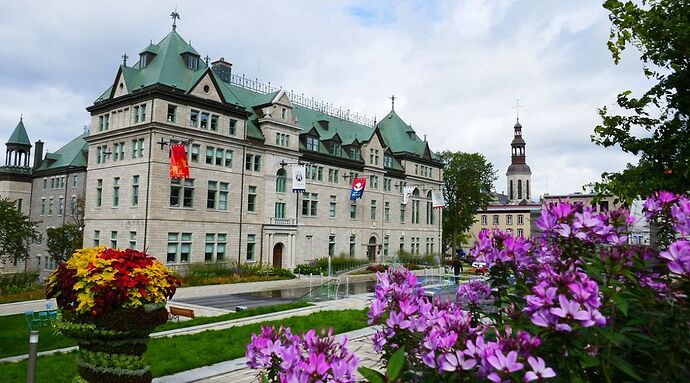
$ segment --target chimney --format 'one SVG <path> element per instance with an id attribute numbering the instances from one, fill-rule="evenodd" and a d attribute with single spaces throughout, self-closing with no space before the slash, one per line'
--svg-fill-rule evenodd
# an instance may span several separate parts
<path id="1" fill-rule="evenodd" d="M 227 62 L 221 57 L 220 59 L 212 63 L 212 71 L 223 81 L 229 83 L 231 82 L 232 67 L 231 63 Z"/>
<path id="2" fill-rule="evenodd" d="M 41 162 L 43 158 L 44 143 L 39 140 L 35 142 L 34 156 L 33 167 L 35 169 L 39 167 Z"/>
<path id="3" fill-rule="evenodd" d="M 327 120 L 317 120 L 318 124 L 325 130 L 328 130 L 329 128 L 329 121 Z"/>

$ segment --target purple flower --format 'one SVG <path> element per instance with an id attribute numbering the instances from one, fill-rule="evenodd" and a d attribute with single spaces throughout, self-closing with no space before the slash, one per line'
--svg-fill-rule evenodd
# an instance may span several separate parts
<path id="1" fill-rule="evenodd" d="M 659 256 L 668 260 L 667 264 L 670 271 L 676 274 L 683 275 L 690 275 L 690 241 L 686 240 L 679 240 L 672 243 L 669 247 L 667 251 L 661 252 Z"/>
<path id="2" fill-rule="evenodd" d="M 465 356 L 463 352 L 457 349 L 456 351 L 443 354 L 439 358 L 438 365 L 441 370 L 446 371 L 470 370 L 477 364 L 476 360 L 472 359 L 465 359 Z"/>
<path id="3" fill-rule="evenodd" d="M 578 320 L 583 322 L 583 326 L 586 327 L 591 326 L 592 324 L 585 325 L 585 323 L 591 322 L 591 314 L 584 310 L 581 310 L 581 306 L 578 302 L 569 300 L 565 295 L 561 294 L 560 293 L 559 298 L 560 307 L 550 309 L 550 313 L 564 319 L 573 319 Z"/>
<path id="4" fill-rule="evenodd" d="M 493 354 L 487 358 L 488 363 L 498 372 L 493 372 L 488 375 L 489 379 L 495 382 L 502 382 L 503 380 L 501 376 L 523 369 L 524 365 L 517 361 L 518 357 L 518 353 L 515 351 L 510 351 L 506 356 L 500 350 L 496 349 Z"/>
<path id="5" fill-rule="evenodd" d="M 545 363 L 543 359 L 539 357 L 535 358 L 530 356 L 527 360 L 532 369 L 533 370 L 527 372 L 524 377 L 524 381 L 527 382 L 545 378 L 550 378 L 556 376 L 556 374 L 552 368 L 546 367 Z"/>

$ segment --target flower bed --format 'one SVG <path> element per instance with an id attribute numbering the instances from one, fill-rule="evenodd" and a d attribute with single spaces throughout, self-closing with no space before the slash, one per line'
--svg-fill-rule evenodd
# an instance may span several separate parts
<path id="1" fill-rule="evenodd" d="M 179 283 L 172 272 L 154 258 L 135 250 L 120 250 L 98 247 L 78 250 L 68 261 L 60 265 L 48 278 L 46 284 L 46 294 L 48 298 L 56 298 L 60 312 L 60 319 L 56 325 L 57 329 L 67 336 L 76 340 L 79 346 L 79 355 L 77 361 L 79 376 L 75 381 L 98 382 L 150 382 L 152 378 L 149 368 L 142 358 L 149 335 L 155 327 L 167 321 L 168 313 L 165 307 L 166 300 L 173 296 Z"/>

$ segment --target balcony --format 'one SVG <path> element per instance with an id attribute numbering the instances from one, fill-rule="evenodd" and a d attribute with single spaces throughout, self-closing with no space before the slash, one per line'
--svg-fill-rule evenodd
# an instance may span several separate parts
<path id="1" fill-rule="evenodd" d="M 272 218 L 274 217 L 270 218 L 270 225 L 285 226 L 294 226 L 296 225 L 295 220 L 294 218 Z"/>

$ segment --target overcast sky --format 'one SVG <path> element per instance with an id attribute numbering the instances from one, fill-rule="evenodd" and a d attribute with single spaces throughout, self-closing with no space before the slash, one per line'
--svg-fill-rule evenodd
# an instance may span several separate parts
<path id="1" fill-rule="evenodd" d="M 30 140 L 46 142 L 47 150 L 53 151 L 81 133 L 90 119 L 85 109 L 113 82 L 122 54 L 128 53 L 132 65 L 143 48 L 162 39 L 172 29 L 169 15 L 176 5 L 181 16 L 177 31 L 204 56 L 233 62 L 233 71 L 380 119 L 390 111 L 390 95 L 396 95 L 395 111 L 422 136 L 426 135 L 432 149 L 483 153 L 498 171 L 495 191 L 506 191 L 505 173 L 510 161 L 510 143 L 516 118 L 515 99 L 523 106 L 519 111 L 535 195 L 579 192 L 583 184 L 598 180 L 602 171 L 616 171 L 637 160 L 617 149 L 596 147 L 589 138 L 600 119 L 595 109 L 615 103 L 616 95 L 624 89 L 641 90 L 647 86 L 636 51 L 628 53 L 621 64 L 615 67 L 606 46 L 610 26 L 607 13 L 596 0 L 526 1 L 495 0 L 441 1 L 127 1 L 107 2 L 85 1 L 3 1 L 0 23 L 0 130 L 5 141 L 23 113 Z"/>

